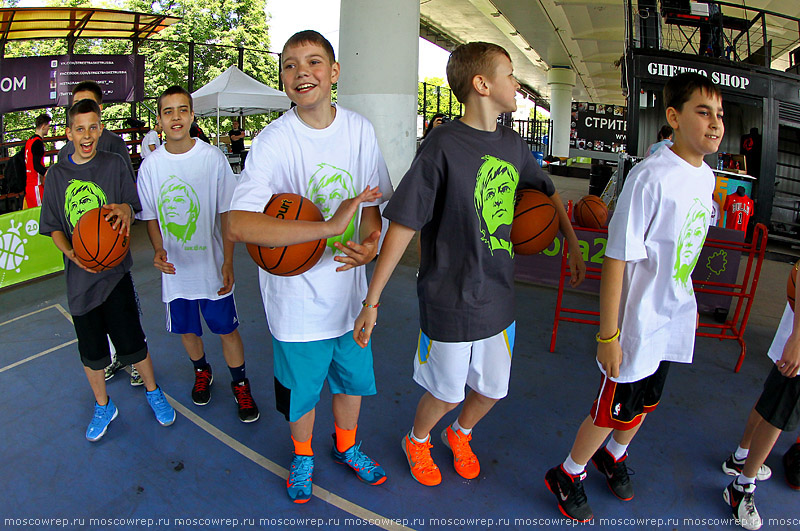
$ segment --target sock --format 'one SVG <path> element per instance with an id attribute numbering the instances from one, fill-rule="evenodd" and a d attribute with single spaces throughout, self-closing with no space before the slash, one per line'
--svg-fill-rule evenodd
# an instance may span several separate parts
<path id="1" fill-rule="evenodd" d="M 292 436 L 291 439 L 294 445 L 295 455 L 314 456 L 313 451 L 311 446 L 312 436 L 308 440 L 304 442 L 300 442 L 296 441 Z"/>
<path id="2" fill-rule="evenodd" d="M 735 451 L 734 456 L 735 460 L 740 461 L 745 461 L 749 454 L 749 449 L 743 448 L 741 446 L 737 446 L 737 450 Z"/>
<path id="3" fill-rule="evenodd" d="M 202 370 L 207 369 L 209 365 L 204 354 L 199 360 L 191 360 L 194 366 L 195 370 Z"/>
<path id="4" fill-rule="evenodd" d="M 624 456 L 628 446 L 627 444 L 623 445 L 617 442 L 612 436 L 604 448 L 614 457 L 615 461 L 618 461 Z"/>
<path id="5" fill-rule="evenodd" d="M 233 382 L 237 384 L 243 382 L 246 377 L 245 367 L 244 363 L 239 367 L 229 367 L 229 369 Z"/>
<path id="6" fill-rule="evenodd" d="M 583 473 L 586 465 L 581 465 L 575 462 L 572 458 L 570 453 L 562 465 L 562 466 L 567 473 L 573 476 L 577 476 Z"/>
<path id="7" fill-rule="evenodd" d="M 452 426 L 453 431 L 458 432 L 456 431 L 461 431 L 462 434 L 468 435 L 471 433 L 472 429 L 467 429 L 460 426 L 458 422 L 458 419 L 456 419 Z"/>
<path id="8" fill-rule="evenodd" d="M 737 484 L 744 486 L 750 484 L 755 484 L 756 480 L 755 476 L 751 478 L 750 477 L 746 477 L 744 474 L 740 474 L 737 478 L 736 480 Z"/>
<path id="9" fill-rule="evenodd" d="M 335 423 L 336 447 L 339 452 L 343 452 L 351 448 L 355 444 L 357 427 L 351 430 L 345 430 L 341 428 Z"/>
<path id="10" fill-rule="evenodd" d="M 415 442 L 419 444 L 425 443 L 425 442 L 429 440 L 430 436 L 430 434 L 429 434 L 423 439 L 419 439 L 419 438 L 415 436 L 414 428 L 412 426 L 412 429 L 409 434 L 410 438 Z"/>

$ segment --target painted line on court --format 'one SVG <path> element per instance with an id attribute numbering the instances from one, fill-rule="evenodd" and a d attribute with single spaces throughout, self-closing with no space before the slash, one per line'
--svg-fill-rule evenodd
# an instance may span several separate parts
<path id="1" fill-rule="evenodd" d="M 64 309 L 58 304 L 54 304 L 28 313 L 14 318 L 1 323 L 0 322 L 0 327 L 11 323 L 31 316 L 44 311 L 55 308 L 61 308 L 61 312 Z"/>
<path id="2" fill-rule="evenodd" d="M 288 470 L 263 456 L 225 433 L 199 416 L 165 393 L 171 405 L 180 413 L 190 421 L 209 434 L 238 453 L 279 477 L 285 480 L 288 476 Z M 316 497 L 342 510 L 366 521 L 376 526 L 391 531 L 410 530 L 412 529 L 396 523 L 396 519 L 385 517 L 360 506 L 341 497 L 326 489 L 314 484 L 312 494 Z"/>
<path id="3" fill-rule="evenodd" d="M 0 369 L 0 373 L 4 372 L 11 369 L 35 359 L 43 356 L 60 349 L 73 344 L 77 343 L 77 339 L 73 339 L 73 340 L 66 342 L 39 353 L 28 357 L 22 360 L 18 361 Z"/>

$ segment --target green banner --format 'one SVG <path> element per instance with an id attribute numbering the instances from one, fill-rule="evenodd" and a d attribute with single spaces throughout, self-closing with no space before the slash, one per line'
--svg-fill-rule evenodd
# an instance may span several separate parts
<path id="1" fill-rule="evenodd" d="M 32 279 L 64 269 L 63 255 L 53 243 L 51 238 L 39 234 L 40 207 L 5 214 L 0 217 L 0 288 L 2 288 Z"/>

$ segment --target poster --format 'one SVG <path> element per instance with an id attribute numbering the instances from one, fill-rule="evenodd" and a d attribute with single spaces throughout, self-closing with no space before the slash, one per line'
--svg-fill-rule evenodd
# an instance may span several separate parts
<path id="1" fill-rule="evenodd" d="M 12 285 L 48 274 L 64 270 L 64 256 L 53 243 L 51 237 L 39 235 L 39 221 L 41 207 L 36 207 L 6 214 L 0 216 L 0 289 Z"/>
<path id="2" fill-rule="evenodd" d="M 583 102 L 573 102 L 571 116 L 570 147 L 582 150 L 617 153 L 626 151 L 627 108 L 622 106 L 598 104 Z"/>

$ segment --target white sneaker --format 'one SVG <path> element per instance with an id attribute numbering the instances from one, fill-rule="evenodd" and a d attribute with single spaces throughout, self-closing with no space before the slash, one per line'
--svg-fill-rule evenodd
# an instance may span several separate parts
<path id="1" fill-rule="evenodd" d="M 763 523 L 761 518 L 756 508 L 754 500 L 755 484 L 739 485 L 735 479 L 723 492 L 723 500 L 730 506 L 733 515 L 739 525 L 745 529 L 750 530 L 757 530 L 761 528 Z"/>

